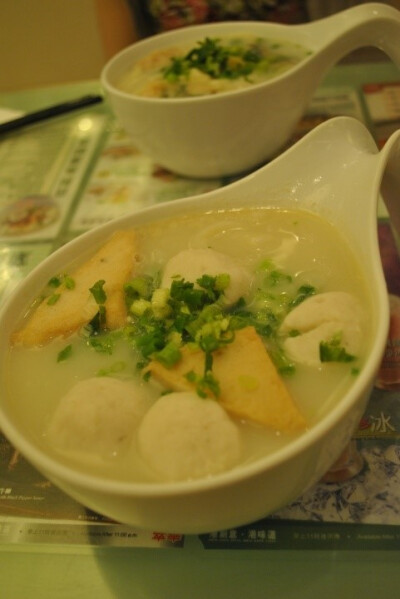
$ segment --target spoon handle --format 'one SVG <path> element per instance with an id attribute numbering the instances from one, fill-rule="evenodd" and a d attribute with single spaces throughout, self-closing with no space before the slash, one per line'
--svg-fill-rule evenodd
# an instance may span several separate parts
<path id="1" fill-rule="evenodd" d="M 400 243 L 400 129 L 389 137 L 380 153 L 380 159 L 383 165 L 383 175 L 381 183 L 381 194 L 389 214 L 392 226 L 397 235 L 397 242 Z M 400 253 L 400 244 L 398 249 Z"/>

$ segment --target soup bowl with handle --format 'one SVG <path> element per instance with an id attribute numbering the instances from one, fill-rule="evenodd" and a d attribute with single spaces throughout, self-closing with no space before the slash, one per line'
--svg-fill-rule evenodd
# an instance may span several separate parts
<path id="1" fill-rule="evenodd" d="M 147 154 L 158 164 L 179 174 L 191 177 L 220 177 L 243 173 L 260 166 L 283 149 L 288 142 L 322 78 L 335 63 L 352 51 L 364 46 L 374 46 L 384 51 L 400 67 L 400 11 L 380 3 L 366 3 L 314 22 L 298 25 L 285 25 L 261 22 L 230 22 L 191 26 L 147 38 L 128 47 L 112 58 L 102 71 L 101 82 L 118 121 L 127 132 L 138 149 Z M 249 35 L 302 45 L 309 50 L 309 54 L 297 65 L 270 80 L 243 89 L 219 94 L 176 98 L 142 97 L 119 90 L 120 78 L 139 60 L 153 52 L 181 44 L 193 44 L 205 38 L 219 38 L 226 35 L 237 36 Z"/>
<path id="2" fill-rule="evenodd" d="M 399 197 L 400 132 L 393 134 L 380 152 L 365 126 L 353 118 L 337 117 L 319 126 L 270 164 L 226 187 L 198 196 L 166 203 L 117 219 L 84 234 L 59 249 L 32 271 L 1 307 L 0 324 L 2 333 L 0 343 L 0 428 L 9 441 L 41 472 L 52 482 L 84 505 L 111 518 L 140 528 L 185 533 L 202 533 L 240 525 L 259 519 L 290 503 L 318 480 L 338 457 L 350 439 L 364 412 L 386 344 L 389 318 L 388 298 L 379 253 L 376 226 L 377 202 L 382 189 L 395 222 L 399 215 Z M 252 462 L 205 479 L 159 483 L 135 483 L 89 474 L 67 465 L 45 451 L 36 437 L 21 426 L 20 414 L 13 404 L 6 366 L 10 350 L 10 338 L 22 316 L 44 287 L 51 276 L 98 247 L 112 232 L 197 212 L 241 208 L 248 206 L 301 210 L 320 216 L 337 229 L 356 254 L 372 300 L 369 317 L 371 340 L 362 370 L 338 400 L 320 420 L 286 446 Z"/>

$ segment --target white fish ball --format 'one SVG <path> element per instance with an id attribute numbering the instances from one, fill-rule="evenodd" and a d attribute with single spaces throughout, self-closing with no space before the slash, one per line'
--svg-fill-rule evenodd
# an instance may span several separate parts
<path id="1" fill-rule="evenodd" d="M 362 336 L 362 326 L 363 314 L 362 309 L 357 299 L 349 293 L 336 291 L 319 294 L 309 297 L 286 316 L 280 328 L 280 334 L 289 335 L 283 342 L 284 350 L 293 361 L 318 368 L 321 364 L 319 350 L 321 341 L 328 342 L 338 333 L 341 344 L 348 353 L 355 355 L 360 351 Z M 290 337 L 290 332 L 294 330 L 298 332 L 297 336 Z"/>
<path id="2" fill-rule="evenodd" d="M 216 400 L 200 398 L 195 392 L 175 392 L 163 396 L 152 406 L 143 419 L 138 430 L 138 443 L 139 451 L 144 461 L 165 480 L 174 481 L 202 478 L 228 470 L 236 464 L 241 454 L 241 439 L 239 430 Z"/>
<path id="3" fill-rule="evenodd" d="M 224 297 L 227 304 L 233 304 L 242 297 L 247 296 L 250 290 L 251 278 L 247 270 L 229 256 L 209 248 L 192 248 L 181 251 L 171 258 L 166 264 L 163 273 L 161 287 L 170 287 L 174 279 L 179 278 L 183 278 L 188 281 L 195 283 L 197 279 L 206 274 L 212 276 L 216 276 L 222 274 L 228 274 L 230 277 L 230 283 L 224 291 Z"/>
<path id="4" fill-rule="evenodd" d="M 134 431 L 145 412 L 151 404 L 144 388 L 141 384 L 107 377 L 97 377 L 83 380 L 75 384 L 61 399 L 51 419 L 47 432 L 48 439 L 55 449 L 68 452 L 81 452 L 102 457 L 110 457 L 117 453 L 130 442 Z"/>

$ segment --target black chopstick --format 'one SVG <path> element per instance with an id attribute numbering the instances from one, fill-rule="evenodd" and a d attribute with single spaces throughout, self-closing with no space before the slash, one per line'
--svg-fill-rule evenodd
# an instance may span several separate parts
<path id="1" fill-rule="evenodd" d="M 87 95 L 80 98 L 72 100 L 45 108 L 34 112 L 29 113 L 17 118 L 0 124 L 0 134 L 12 131 L 23 127 L 32 124 L 60 115 L 88 106 L 99 103 L 103 101 L 103 97 L 99 95 Z"/>

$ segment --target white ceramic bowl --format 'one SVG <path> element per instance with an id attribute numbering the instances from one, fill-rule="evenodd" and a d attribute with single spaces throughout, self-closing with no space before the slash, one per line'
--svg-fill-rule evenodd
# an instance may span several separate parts
<path id="1" fill-rule="evenodd" d="M 103 70 L 101 77 L 102 85 L 119 121 L 140 150 L 168 169 L 188 177 L 216 177 L 241 173 L 257 167 L 280 151 L 288 141 L 323 75 L 341 58 L 353 50 L 363 46 L 376 46 L 382 49 L 400 66 L 400 12 L 389 6 L 372 3 L 353 8 L 324 19 L 303 25 L 291 26 L 259 22 L 228 22 L 188 27 L 148 38 L 125 49 L 110 60 Z M 151 52 L 174 45 L 222 35 L 251 34 L 298 43 L 310 49 L 312 54 L 291 70 L 267 82 L 242 90 L 211 96 L 171 99 L 143 98 L 120 91 L 117 87 L 119 79 L 135 62 Z"/>
<path id="2" fill-rule="evenodd" d="M 348 442 L 364 411 L 385 346 L 388 327 L 388 300 L 382 272 L 376 233 L 376 206 L 382 179 L 389 190 L 394 183 L 399 188 L 400 132 L 392 137 L 380 153 L 364 126 L 352 118 L 338 118 L 321 125 L 279 158 L 252 174 L 227 187 L 196 197 L 167 203 L 118 219 L 85 234 L 56 251 L 31 273 L 2 307 L 0 315 L 0 327 L 2 334 L 0 341 L 0 427 L 9 440 L 36 468 L 67 493 L 90 508 L 120 521 L 143 528 L 185 533 L 197 533 L 223 529 L 256 520 L 291 502 L 324 474 Z M 9 338 L 19 319 L 53 274 L 62 271 L 66 265 L 100 243 L 114 230 L 200 210 L 241 207 L 247 205 L 302 209 L 320 215 L 338 228 L 357 254 L 373 300 L 373 312 L 369 315 L 373 339 L 365 365 L 351 387 L 318 423 L 286 447 L 252 463 L 205 480 L 161 484 L 117 482 L 85 474 L 63 464 L 46 454 L 34 439 L 26 434 L 12 405 L 6 383 L 5 358 L 9 350 Z"/>

